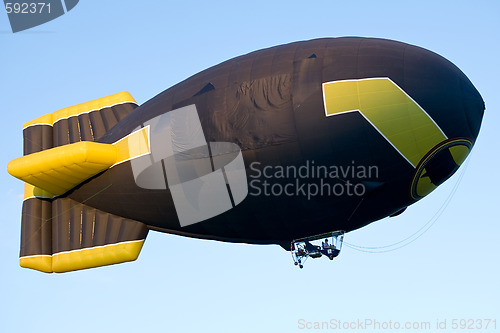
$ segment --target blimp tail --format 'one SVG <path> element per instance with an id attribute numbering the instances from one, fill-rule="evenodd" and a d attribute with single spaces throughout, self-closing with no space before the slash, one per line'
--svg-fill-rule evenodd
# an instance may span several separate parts
<path id="1" fill-rule="evenodd" d="M 23 204 L 21 235 L 20 265 L 25 268 L 29 268 L 48 273 L 55 272 L 59 273 L 114 264 L 136 260 L 141 250 L 149 230 L 146 225 L 140 222 L 119 217 L 82 204 L 68 198 L 59 198 L 52 200 L 45 200 L 34 197 L 28 197 Z M 28 194 L 32 191 L 31 185 L 26 184 Z"/>
<path id="2" fill-rule="evenodd" d="M 104 144 L 95 142 L 138 106 L 127 91 L 117 94 L 80 104 L 45 115 L 25 124 L 23 129 L 24 141 L 24 156 L 10 162 L 8 166 L 8 172 L 25 182 L 25 194 L 22 214 L 20 266 L 46 272 L 65 272 L 119 263 L 134 260 L 138 257 L 148 232 L 147 226 L 140 222 L 113 215 L 79 203 L 65 196 L 66 193 L 84 181 L 117 164 L 139 155 L 149 152 L 149 128 L 142 129 L 112 144 Z"/>

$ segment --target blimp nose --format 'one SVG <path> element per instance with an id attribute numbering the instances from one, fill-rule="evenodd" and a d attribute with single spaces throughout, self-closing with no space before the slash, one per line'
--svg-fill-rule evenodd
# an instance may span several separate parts
<path id="1" fill-rule="evenodd" d="M 440 128 L 446 139 L 440 142 L 427 152 L 416 167 L 411 187 L 411 196 L 417 200 L 427 195 L 456 172 L 470 152 L 478 135 L 485 108 L 485 104 L 480 94 L 470 81 L 459 69 L 452 65 L 448 67 L 447 73 L 438 75 L 439 80 L 435 83 L 440 84 L 440 88 L 434 87 L 441 93 L 435 96 L 433 105 L 428 104 L 428 112 L 430 116 Z"/>
<path id="2" fill-rule="evenodd" d="M 464 76 L 462 84 L 463 90 L 461 97 L 462 97 L 462 101 L 464 118 L 464 122 L 468 128 L 469 134 L 474 141 L 477 138 L 484 113 L 485 109 L 485 103 L 480 94 L 468 79 L 468 78 Z"/>
<path id="3" fill-rule="evenodd" d="M 422 107 L 447 138 L 465 137 L 474 142 L 478 135 L 484 111 L 484 103 L 480 94 L 466 75 L 456 66 L 446 59 L 430 51 L 415 47 L 408 47 L 404 57 L 404 76 L 395 81 L 400 83 L 405 91 Z"/>

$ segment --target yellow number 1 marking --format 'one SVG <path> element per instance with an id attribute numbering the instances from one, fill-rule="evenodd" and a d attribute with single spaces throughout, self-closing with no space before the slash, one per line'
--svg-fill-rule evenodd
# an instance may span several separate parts
<path id="1" fill-rule="evenodd" d="M 349 112 L 359 112 L 412 166 L 416 167 L 423 157 L 434 147 L 448 138 L 430 116 L 407 94 L 389 78 L 369 78 L 356 80 L 346 80 L 323 83 L 323 94 L 326 116 L 334 116 Z"/>

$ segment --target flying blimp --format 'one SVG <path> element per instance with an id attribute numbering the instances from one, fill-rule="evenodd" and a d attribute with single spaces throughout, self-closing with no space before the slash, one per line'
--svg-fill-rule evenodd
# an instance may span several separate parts
<path id="1" fill-rule="evenodd" d="M 203 239 L 252 244 L 277 244 L 293 252 L 295 263 L 301 265 L 307 257 L 327 256 L 331 259 L 337 255 L 343 233 L 357 229 L 382 218 L 399 214 L 408 206 L 423 198 L 455 173 L 470 152 L 478 135 L 485 107 L 481 96 L 467 77 L 451 62 L 428 50 L 396 41 L 371 38 L 346 37 L 317 39 L 272 47 L 237 57 L 205 70 L 173 86 L 139 106 L 127 91 L 49 113 L 24 124 L 24 155 L 8 164 L 8 172 L 26 183 L 22 213 L 20 265 L 44 272 L 64 272 L 136 260 L 150 230 Z M 327 238 L 322 247 L 313 245 L 312 240 Z"/>

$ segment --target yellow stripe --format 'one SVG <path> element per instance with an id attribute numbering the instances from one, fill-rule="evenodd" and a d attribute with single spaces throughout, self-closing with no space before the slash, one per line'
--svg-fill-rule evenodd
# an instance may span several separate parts
<path id="1" fill-rule="evenodd" d="M 115 165 L 134 158 L 150 153 L 149 134 L 150 136 L 150 125 L 134 132 L 112 144 L 117 148 L 117 155 L 116 160 L 114 164 Z"/>
<path id="2" fill-rule="evenodd" d="M 47 273 L 51 273 L 53 272 L 52 267 L 52 256 L 48 255 L 38 255 L 40 256 L 35 256 L 21 257 L 20 260 L 20 266 L 24 268 L 28 268 L 36 270 Z"/>
<path id="3" fill-rule="evenodd" d="M 141 250 L 145 240 L 132 241 L 113 244 L 58 253 L 51 255 L 39 255 L 20 257 L 20 267 L 29 268 L 48 273 L 56 272 L 59 273 L 72 271 L 103 266 L 132 261 L 136 260 Z"/>
<path id="4" fill-rule="evenodd" d="M 429 115 L 409 96 L 399 87 L 388 78 L 370 78 L 370 79 L 338 81 L 323 83 L 323 91 L 326 116 L 333 116 L 348 112 L 359 111 L 414 168 L 420 161 L 434 146 L 447 139 L 445 135 Z"/>
<path id="5" fill-rule="evenodd" d="M 42 116 L 24 124 L 23 128 L 35 125 L 47 124 L 51 126 L 59 120 L 64 119 L 93 111 L 96 111 L 104 108 L 113 106 L 118 104 L 129 103 L 137 104 L 129 92 L 124 91 L 119 93 L 97 99 L 65 108 Z"/>
<path id="6" fill-rule="evenodd" d="M 47 125 L 52 126 L 53 124 L 53 113 L 49 113 L 35 119 L 26 123 L 23 125 L 23 129 L 25 129 L 27 127 L 35 125 Z"/>
<path id="7" fill-rule="evenodd" d="M 77 250 L 67 252 L 57 253 L 52 256 L 52 270 L 59 273 L 83 269 L 98 267 L 136 260 L 141 250 L 145 240 L 139 240 L 137 241 L 125 242 L 96 247 Z"/>

